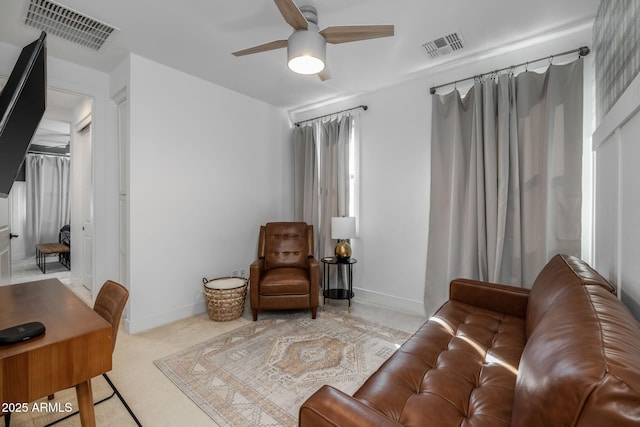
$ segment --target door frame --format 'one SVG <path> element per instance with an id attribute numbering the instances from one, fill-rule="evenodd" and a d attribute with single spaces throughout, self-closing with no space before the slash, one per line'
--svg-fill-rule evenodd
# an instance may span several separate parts
<path id="1" fill-rule="evenodd" d="M 85 286 L 95 296 L 94 269 L 93 263 L 95 251 L 93 212 L 94 171 L 93 164 L 93 138 L 91 130 L 92 117 L 90 107 L 89 111 L 72 126 L 71 146 L 72 160 L 72 166 L 75 166 L 72 176 L 72 222 L 71 226 L 72 244 L 72 284 Z M 85 140 L 84 132 L 89 132 L 89 139 Z M 91 98 L 88 105 L 92 103 Z M 88 143 L 88 147 L 84 145 Z"/>
<path id="2" fill-rule="evenodd" d="M 11 280 L 11 210 L 9 197 L 5 198 L 0 198 L 0 218 L 5 218 L 5 221 L 0 221 L 0 285 L 9 284 Z M 6 221 L 6 225 L 2 224 Z"/>

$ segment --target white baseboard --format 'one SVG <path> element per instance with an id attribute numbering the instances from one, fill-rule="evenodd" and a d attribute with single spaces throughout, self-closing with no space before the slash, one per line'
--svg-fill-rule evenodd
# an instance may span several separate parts
<path id="1" fill-rule="evenodd" d="M 124 319 L 124 323 L 125 331 L 130 334 L 135 334 L 182 319 L 206 312 L 206 305 L 204 301 L 200 301 L 195 303 L 181 307 L 177 309 L 157 314 L 141 319 Z"/>
<path id="2" fill-rule="evenodd" d="M 140 319 L 124 319 L 124 327 L 126 332 L 130 334 L 135 334 L 185 318 L 206 312 L 206 305 L 204 301 L 199 301 L 193 304 L 187 305 L 177 309 L 157 314 Z M 360 288 L 354 288 L 354 301 L 360 302 L 401 311 L 407 313 L 413 313 L 419 315 L 432 314 L 425 312 L 424 302 L 415 300 L 408 299 Z"/>
<path id="3" fill-rule="evenodd" d="M 395 296 L 378 292 L 360 288 L 354 287 L 354 300 L 361 302 L 410 313 L 421 315 L 432 314 L 425 311 L 424 301 L 420 301 L 402 298 Z"/>

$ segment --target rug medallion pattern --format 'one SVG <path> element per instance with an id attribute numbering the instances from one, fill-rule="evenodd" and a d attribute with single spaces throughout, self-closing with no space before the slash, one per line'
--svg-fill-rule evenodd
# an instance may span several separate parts
<path id="1" fill-rule="evenodd" d="M 382 326 L 344 313 L 325 311 L 318 313 L 317 319 L 312 320 L 307 313 L 296 313 L 286 317 L 268 316 L 171 356 L 155 361 L 156 366 L 220 426 L 296 426 L 299 406 L 323 384 L 329 384 L 349 394 L 355 392 L 370 374 L 376 370 L 409 337 L 409 333 Z"/>

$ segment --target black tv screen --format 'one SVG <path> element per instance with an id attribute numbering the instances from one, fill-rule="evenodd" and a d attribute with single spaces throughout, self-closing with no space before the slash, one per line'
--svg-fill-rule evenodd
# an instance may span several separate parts
<path id="1" fill-rule="evenodd" d="M 46 108 L 47 81 L 46 60 L 46 33 L 42 32 L 38 40 L 24 47 L 0 95 L 0 197 L 6 198 L 9 193 L 26 155 L 32 138 L 38 126 Z"/>

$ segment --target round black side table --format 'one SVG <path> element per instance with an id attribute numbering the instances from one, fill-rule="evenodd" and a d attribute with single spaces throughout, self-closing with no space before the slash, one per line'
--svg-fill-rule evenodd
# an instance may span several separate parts
<path id="1" fill-rule="evenodd" d="M 354 258 L 350 258 L 346 260 L 340 259 L 336 257 L 326 257 L 321 259 L 323 266 L 323 281 L 322 285 L 323 291 L 323 309 L 326 299 L 347 299 L 350 313 L 351 299 L 354 295 L 353 290 L 353 265 L 358 261 Z M 348 289 L 338 288 L 339 282 L 340 281 L 336 280 L 336 287 L 332 289 L 329 274 L 331 265 L 340 266 L 348 266 L 348 271 L 346 279 Z"/>

